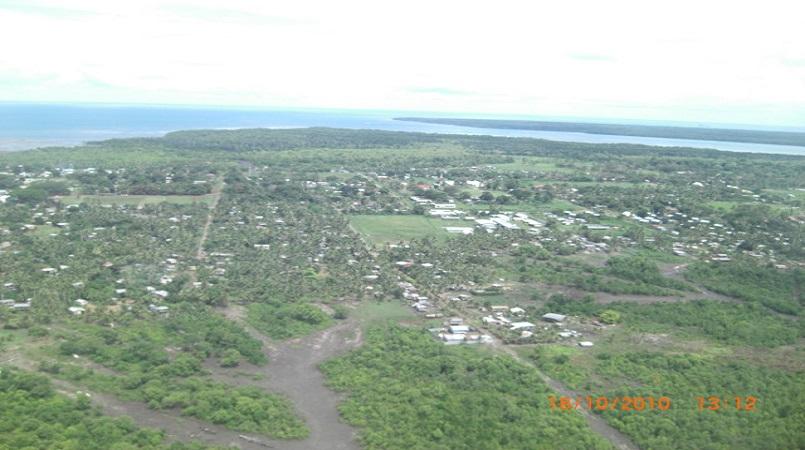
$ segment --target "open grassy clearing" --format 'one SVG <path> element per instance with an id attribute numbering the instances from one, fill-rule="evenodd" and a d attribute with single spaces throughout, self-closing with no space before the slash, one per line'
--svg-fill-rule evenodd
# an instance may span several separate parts
<path id="1" fill-rule="evenodd" d="M 195 196 L 187 195 L 92 195 L 73 194 L 65 196 L 60 196 L 59 201 L 64 204 L 72 204 L 85 203 L 97 205 L 109 204 L 112 205 L 136 205 L 157 204 L 165 202 L 179 204 L 190 204 L 198 202 L 209 204 L 213 202 L 214 198 L 213 194 Z"/>
<path id="2" fill-rule="evenodd" d="M 444 220 L 414 215 L 358 215 L 350 217 L 350 223 L 355 230 L 368 237 L 370 241 L 376 244 L 381 244 L 392 242 L 403 241 L 430 236 L 438 238 L 446 238 L 451 235 L 442 227 L 453 226 L 468 226 L 468 222 Z"/>
<path id="3" fill-rule="evenodd" d="M 0 350 L 12 345 L 16 345 L 19 341 L 25 339 L 21 331 L 15 330 L 8 330 L 0 329 Z"/>
<path id="4" fill-rule="evenodd" d="M 50 225 L 37 225 L 35 229 L 31 231 L 31 234 L 38 237 L 48 237 L 52 234 L 58 234 L 62 231 L 60 228 Z"/>
<path id="5" fill-rule="evenodd" d="M 801 200 L 805 200 L 805 190 L 797 188 L 798 189 L 764 189 L 764 192 L 773 193 L 786 196 L 794 199 Z"/>
<path id="6" fill-rule="evenodd" d="M 364 325 L 371 325 L 390 321 L 397 322 L 407 321 L 419 318 L 412 311 L 412 310 L 399 301 L 387 301 L 385 302 L 365 302 L 360 304 L 351 314 Z"/>
<path id="7" fill-rule="evenodd" d="M 591 186 L 620 187 L 618 188 L 633 188 L 641 186 L 650 185 L 644 182 L 639 183 L 625 182 L 603 181 L 570 181 L 566 182 L 546 181 L 546 183 L 550 183 L 554 184 L 574 186 L 574 187 Z"/>
<path id="8" fill-rule="evenodd" d="M 526 171 L 549 172 L 574 172 L 575 169 L 567 167 L 561 167 L 557 164 L 558 160 L 554 160 L 550 158 L 523 158 L 519 161 L 508 163 L 493 164 L 491 165 L 500 171 Z"/>
<path id="9" fill-rule="evenodd" d="M 771 207 L 773 211 L 779 211 L 791 209 L 791 206 L 783 204 L 752 201 L 711 201 L 707 203 L 708 205 L 723 212 L 727 212 L 740 205 L 750 205 L 754 206 L 761 205 L 766 205 Z"/>

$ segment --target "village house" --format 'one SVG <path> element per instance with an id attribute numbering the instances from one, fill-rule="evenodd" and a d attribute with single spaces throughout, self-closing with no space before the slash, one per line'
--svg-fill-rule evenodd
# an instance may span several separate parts
<path id="1" fill-rule="evenodd" d="M 520 316 L 524 315 L 526 311 L 523 309 L 519 307 L 512 307 L 514 308 L 510 308 L 509 312 L 514 315 L 516 316 Z"/>
<path id="2" fill-rule="evenodd" d="M 536 325 L 532 323 L 528 322 L 515 322 L 511 324 L 510 329 L 513 331 L 532 331 L 535 329 Z"/>
<path id="3" fill-rule="evenodd" d="M 14 311 L 25 310 L 29 310 L 31 307 L 31 299 L 27 299 L 26 302 L 18 303 L 14 303 L 10 305 L 10 309 Z"/>
<path id="4" fill-rule="evenodd" d="M 453 334 L 465 334 L 470 332 L 470 327 L 466 325 L 452 325 L 447 329 Z"/>
<path id="5" fill-rule="evenodd" d="M 153 313 L 162 314 L 166 313 L 170 310 L 168 306 L 159 306 L 152 304 L 151 303 L 148 307 L 149 311 Z"/>
<path id="6" fill-rule="evenodd" d="M 561 314 L 551 313 L 547 313 L 542 316 L 543 321 L 544 320 L 550 322 L 561 322 L 565 320 L 566 316 Z"/>

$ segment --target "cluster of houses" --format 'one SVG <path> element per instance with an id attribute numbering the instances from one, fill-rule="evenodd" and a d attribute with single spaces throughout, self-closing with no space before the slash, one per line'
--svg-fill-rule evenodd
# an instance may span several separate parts
<path id="1" fill-rule="evenodd" d="M 641 214 L 630 211 L 623 211 L 619 214 L 615 213 L 612 218 L 619 216 L 623 219 L 651 227 L 659 233 L 666 233 L 680 240 L 681 233 L 688 231 L 693 240 L 689 242 L 676 242 L 672 250 L 675 255 L 682 256 L 693 255 L 706 258 L 715 262 L 729 262 L 732 258 L 731 254 L 741 251 L 737 248 L 741 242 L 740 233 L 729 229 L 724 223 L 685 214 L 674 208 L 666 208 L 666 212 L 659 214 L 649 212 Z M 471 214 L 461 211 L 452 203 L 437 204 L 429 200 L 414 196 L 410 198 L 417 204 L 432 207 L 427 214 L 445 219 L 461 219 L 474 222 L 474 227 L 464 226 L 444 227 L 448 232 L 458 234 L 471 234 L 474 228 L 479 228 L 491 233 L 501 229 L 517 229 L 523 226 L 530 232 L 536 232 L 543 224 L 521 212 L 508 212 L 491 214 L 482 212 Z M 566 210 L 559 214 L 548 212 L 544 214 L 545 218 L 567 226 L 579 225 L 588 230 L 605 232 L 619 227 L 598 223 L 607 212 L 607 208 L 602 205 L 596 205 L 590 209 L 576 211 Z M 587 252 L 607 252 L 610 244 L 590 241 L 579 236 L 574 236 L 574 242 L 567 242 Z M 768 259 L 772 264 L 777 262 L 775 253 L 761 244 L 750 251 L 743 251 L 751 256 Z M 737 191 L 738 195 L 758 201 L 763 200 L 759 195 L 737 186 L 727 185 L 727 187 Z M 623 238 L 621 244 L 632 245 L 636 243 L 622 236 L 606 235 L 602 237 L 606 241 Z M 780 242 L 783 246 L 791 245 L 785 236 L 771 236 L 767 238 Z M 641 239 L 646 242 L 654 242 L 654 237 L 650 236 Z M 694 182 L 693 187 L 704 187 L 702 182 Z M 571 199 L 573 194 L 578 190 L 570 189 Z"/>
<path id="2" fill-rule="evenodd" d="M 553 220 L 565 226 L 580 226 L 588 231 L 604 232 L 604 236 L 599 236 L 595 241 L 582 236 L 573 236 L 568 244 L 586 252 L 606 252 L 615 244 L 629 246 L 637 245 L 637 241 L 654 242 L 655 238 L 651 235 L 635 240 L 608 231 L 621 228 L 615 224 L 600 223 L 603 218 L 619 221 L 633 222 L 653 228 L 657 233 L 667 233 L 682 241 L 680 234 L 690 228 L 695 236 L 701 233 L 702 227 L 709 228 L 712 234 L 696 242 L 685 243 L 673 249 L 675 254 L 701 256 L 717 262 L 728 261 L 737 250 L 738 236 L 728 231 L 724 224 L 697 217 L 690 217 L 669 206 L 664 213 L 638 213 L 630 211 L 612 211 L 604 205 L 594 205 L 587 209 L 567 210 L 555 213 L 549 212 L 544 213 L 544 220 Z M 523 212 L 462 211 L 459 204 L 452 201 L 434 201 L 422 195 L 408 196 L 412 204 L 426 208 L 426 215 L 446 220 L 472 222 L 442 227 L 446 232 L 452 234 L 469 235 L 481 230 L 491 233 L 501 230 L 523 229 L 532 234 L 541 234 L 540 240 L 549 240 L 551 233 L 543 231 L 543 218 L 536 219 Z M 480 188 L 485 185 L 484 178 L 472 179 L 447 179 L 444 173 L 432 174 L 430 182 L 424 182 L 415 168 L 398 178 L 372 172 L 361 174 L 376 178 L 378 182 L 390 183 L 397 187 L 407 188 L 415 184 L 417 188 L 426 191 L 439 187 L 445 188 L 463 185 L 473 188 Z M 362 182 L 347 183 L 307 181 L 304 187 L 335 189 L 340 185 L 353 186 L 360 191 L 366 184 Z M 748 190 L 727 184 L 728 189 L 734 189 L 737 195 L 761 201 L 761 197 Z M 776 262 L 772 250 L 756 247 L 755 251 L 747 253 L 753 256 L 769 258 L 772 263 Z M 577 189 L 570 187 L 563 199 L 583 201 Z M 380 211 L 387 205 L 359 202 L 354 205 L 359 209 L 363 207 Z M 616 178 L 604 178 L 603 181 L 624 181 Z M 706 183 L 696 182 L 691 186 L 704 187 Z M 394 212 L 405 212 L 411 209 L 395 208 Z M 351 173 L 345 169 L 334 170 L 334 172 Z M 478 167 L 469 170 L 480 173 Z M 780 240 L 786 239 L 779 235 Z"/>
<path id="3" fill-rule="evenodd" d="M 9 309 L 13 311 L 20 311 L 29 310 L 31 307 L 32 298 L 31 300 L 30 298 L 23 302 L 18 302 L 12 299 L 0 299 L 0 306 L 4 306 Z"/>
<path id="4" fill-rule="evenodd" d="M 566 210 L 561 213 L 546 212 L 543 217 L 567 226 L 581 226 L 587 230 L 606 232 L 619 227 L 600 223 L 600 219 L 606 215 L 613 219 L 620 218 L 653 228 L 657 233 L 667 233 L 679 240 L 685 231 L 690 231 L 691 242 L 678 243 L 671 251 L 680 256 L 692 255 L 706 258 L 715 262 L 726 262 L 732 260 L 732 254 L 742 251 L 751 256 L 767 259 L 783 268 L 785 264 L 777 264 L 776 256 L 772 250 L 763 246 L 757 246 L 751 251 L 741 250 L 737 248 L 741 242 L 740 233 L 730 230 L 728 226 L 715 220 L 687 215 L 672 207 L 668 207 L 664 213 L 637 213 L 632 211 L 612 212 L 602 205 L 596 205 L 588 209 L 574 211 Z M 457 234 L 471 234 L 473 229 L 482 229 L 492 233 L 502 229 L 526 228 L 530 232 L 535 232 L 543 224 L 521 212 L 496 213 L 484 216 L 482 212 L 468 213 L 461 211 L 452 203 L 437 203 L 414 195 L 411 200 L 416 204 L 432 208 L 427 213 L 432 216 L 450 220 L 461 219 L 474 222 L 473 227 L 465 226 L 445 227 L 446 231 Z M 588 252 L 604 252 L 609 250 L 609 244 L 586 241 L 581 237 L 576 237 L 574 245 Z M 763 201 L 762 196 L 733 185 L 725 185 L 729 189 L 734 190 L 738 196 L 754 201 Z M 608 241 L 619 239 L 619 243 L 629 246 L 637 243 L 615 234 L 602 237 Z M 768 235 L 769 239 L 779 241 L 783 246 L 791 245 L 785 236 Z M 581 200 L 577 189 L 569 188 L 567 200 Z M 461 182 L 448 183 L 444 178 L 434 176 L 434 185 L 454 185 Z M 705 183 L 700 181 L 690 184 L 698 188 L 705 187 Z M 656 240 L 652 235 L 641 239 L 650 243 Z M 473 180 L 473 185 L 482 186 L 482 181 Z M 698 237 L 704 233 L 706 237 Z"/>
<path id="5" fill-rule="evenodd" d="M 608 229 L 605 225 L 590 224 L 587 218 L 597 218 L 601 217 L 601 213 L 592 210 L 576 211 L 565 210 L 560 214 L 555 214 L 551 212 L 545 212 L 545 218 L 555 220 L 563 225 L 569 226 L 576 225 L 582 225 L 596 229 Z"/>
<path id="6" fill-rule="evenodd" d="M 523 320 L 526 314 L 525 310 L 519 307 L 511 307 L 504 305 L 493 305 L 489 308 L 491 313 L 482 318 L 483 325 L 489 325 L 518 334 L 520 338 L 526 339 L 533 337 L 539 326 L 533 323 Z M 558 325 L 566 321 L 567 316 L 556 313 L 546 313 L 541 316 L 542 321 Z M 572 338 L 576 339 L 582 336 L 580 332 L 567 328 L 563 328 L 557 334 L 559 338 L 564 339 Z M 584 347 L 590 347 L 594 344 L 589 341 L 579 341 L 578 345 Z M 543 330 L 549 330 L 550 326 L 543 326 Z M 481 309 L 486 311 L 486 307 Z"/>
<path id="7" fill-rule="evenodd" d="M 401 280 L 398 284 L 399 288 L 403 290 L 402 294 L 403 298 L 412 302 L 411 307 L 418 312 L 423 313 L 428 312 L 433 306 L 427 296 L 420 295 L 417 288 L 412 284 Z"/>
<path id="8" fill-rule="evenodd" d="M 484 334 L 464 323 L 462 318 L 454 317 L 445 322 L 444 327 L 436 328 L 430 330 L 438 339 L 447 345 L 470 344 L 484 344 L 491 343 L 493 339 L 491 336 Z M 418 290 L 413 284 L 403 281 L 399 281 L 398 286 L 402 291 L 402 297 L 412 302 L 411 307 L 416 311 L 420 313 L 424 313 L 426 318 L 433 319 L 444 317 L 442 313 L 436 312 L 436 307 L 427 297 L 419 294 Z"/>
<path id="9" fill-rule="evenodd" d="M 2 298 L 0 301 L 0 305 L 14 311 L 22 311 L 31 309 L 32 299 L 28 298 L 25 302 L 18 302 L 12 299 Z M 87 299 L 79 298 L 73 301 L 73 304 L 67 307 L 67 311 L 74 316 L 81 316 L 92 306 Z M 151 286 L 147 286 L 145 290 L 158 298 L 163 299 L 168 296 L 168 292 L 164 290 L 159 290 Z M 148 306 L 149 311 L 162 314 L 168 312 L 169 306 L 157 306 L 152 304 Z M 17 286 L 13 283 L 3 283 L 4 290 L 15 291 Z M 122 287 L 118 287 L 114 290 L 116 295 L 126 295 L 127 289 Z M 79 281 L 71 284 L 73 288 L 79 289 L 84 286 L 83 282 Z M 123 279 L 118 279 L 115 283 L 119 286 L 125 283 Z M 47 273 L 55 274 L 58 271 L 54 270 L 42 270 Z M 118 297 L 112 297 L 112 300 L 118 300 Z"/>
<path id="10" fill-rule="evenodd" d="M 450 319 L 445 323 L 445 327 L 430 329 L 439 339 L 447 345 L 472 344 L 487 344 L 493 342 L 493 337 L 482 333 L 465 324 L 462 318 L 455 317 Z"/>
<path id="11" fill-rule="evenodd" d="M 161 305 L 149 304 L 148 309 L 151 312 L 157 314 L 165 314 L 169 312 L 169 307 L 167 306 Z"/>
<path id="12" fill-rule="evenodd" d="M 508 328 L 514 332 L 519 332 L 522 337 L 531 337 L 536 326 L 532 323 L 520 320 L 525 315 L 526 311 L 519 307 L 511 307 L 504 305 L 493 305 L 490 307 L 492 314 L 482 317 L 482 322 L 486 325 L 494 325 Z M 507 318 L 507 313 L 512 316 Z"/>
<path id="13" fill-rule="evenodd" d="M 506 328 L 513 332 L 520 333 L 520 337 L 527 338 L 532 337 L 537 326 L 536 324 L 522 320 L 526 313 L 525 309 L 518 307 L 511 307 L 504 305 L 493 305 L 490 307 L 492 315 L 483 316 L 482 320 L 485 325 L 494 325 Z M 543 321 L 560 323 L 565 320 L 566 316 L 554 313 L 548 313 L 542 316 Z"/>
<path id="14" fill-rule="evenodd" d="M 87 300 L 79 298 L 74 301 L 75 305 L 68 307 L 68 311 L 73 315 L 78 316 L 84 314 L 89 303 Z"/>
<path id="15" fill-rule="evenodd" d="M 32 299 L 30 297 L 23 302 L 19 302 L 13 299 L 5 298 L 5 291 L 16 291 L 17 289 L 15 284 L 11 282 L 4 282 L 3 285 L 3 292 L 0 292 L 0 307 L 5 307 L 13 311 L 22 311 L 29 310 L 31 306 Z"/>
<path id="16" fill-rule="evenodd" d="M 366 284 L 364 289 L 367 291 L 375 291 L 375 287 L 373 283 L 374 283 L 380 279 L 381 271 L 381 267 L 377 265 L 374 265 L 371 270 L 371 273 L 363 276 L 362 279 Z M 351 260 L 354 261 L 357 263 L 357 260 Z"/>

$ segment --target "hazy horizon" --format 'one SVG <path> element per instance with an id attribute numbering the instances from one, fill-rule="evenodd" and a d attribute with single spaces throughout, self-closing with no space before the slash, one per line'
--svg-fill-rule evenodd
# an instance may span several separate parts
<path id="1" fill-rule="evenodd" d="M 489 117 L 512 116 L 582 120 L 651 121 L 797 127 L 805 122 L 805 30 L 799 25 L 802 7 L 792 2 L 771 0 L 761 6 L 724 1 L 653 4 L 623 0 L 604 3 L 578 0 L 547 4 L 509 0 L 493 5 L 448 1 L 435 3 L 418 0 L 394 5 L 355 0 L 335 3 L 311 0 L 279 4 L 240 0 L 145 0 L 135 3 L 94 0 L 0 0 L 0 39 L 10 43 L 0 56 L 0 100 L 57 103 L 85 102 L 126 104 L 264 106 L 270 109 L 308 108 L 324 109 L 451 112 Z"/>
<path id="2" fill-rule="evenodd" d="M 768 125 L 748 123 L 741 123 L 651 119 L 645 119 L 622 117 L 560 116 L 505 113 L 479 113 L 437 110 L 364 109 L 312 107 L 275 106 L 271 105 L 245 105 L 165 103 L 107 102 L 28 101 L 0 99 L 0 105 L 32 105 L 78 107 L 140 108 L 171 109 L 219 110 L 267 112 L 313 112 L 339 114 L 339 113 L 356 114 L 360 113 L 378 115 L 386 114 L 413 117 L 434 117 L 500 119 L 592 123 L 630 124 L 634 125 L 718 128 L 725 128 L 776 131 L 805 131 L 805 125 L 796 126 L 790 125 Z"/>

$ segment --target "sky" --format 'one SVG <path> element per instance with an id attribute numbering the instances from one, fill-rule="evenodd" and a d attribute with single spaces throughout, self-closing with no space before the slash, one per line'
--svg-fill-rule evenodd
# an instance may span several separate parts
<path id="1" fill-rule="evenodd" d="M 404 110 L 543 117 L 603 118 L 792 126 L 805 125 L 805 3 L 800 1 L 684 0 L 668 1 L 580 0 L 544 1 L 407 0 L 403 1 L 313 0 L 276 1 L 226 0 L 0 0 L 0 101 L 69 102 L 253 106 L 269 108 L 322 108 Z"/>

